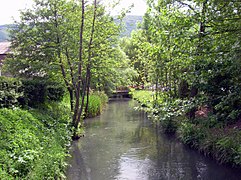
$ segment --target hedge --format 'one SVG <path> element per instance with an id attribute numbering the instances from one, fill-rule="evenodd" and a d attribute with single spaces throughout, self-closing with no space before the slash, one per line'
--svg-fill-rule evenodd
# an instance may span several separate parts
<path id="1" fill-rule="evenodd" d="M 27 106 L 34 107 L 47 101 L 61 101 L 63 98 L 65 92 L 64 88 L 60 83 L 48 81 L 38 80 L 21 80 L 13 78 L 4 77 L 0 77 L 0 107 L 3 108 L 10 108 L 15 107 L 20 105 L 23 106 Z"/>

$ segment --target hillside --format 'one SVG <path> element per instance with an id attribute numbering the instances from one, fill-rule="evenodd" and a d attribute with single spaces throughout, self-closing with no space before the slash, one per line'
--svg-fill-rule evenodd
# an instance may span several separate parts
<path id="1" fill-rule="evenodd" d="M 125 24 L 126 28 L 126 31 L 122 34 L 125 36 L 130 36 L 132 31 L 136 29 L 137 29 L 137 24 L 143 21 L 141 20 L 143 19 L 142 16 L 138 16 L 128 15 L 130 16 L 126 16 L 124 19 Z"/>
<path id="2" fill-rule="evenodd" d="M 9 38 L 7 30 L 9 25 L 0 25 L 0 42 L 7 41 L 8 37 Z"/>
<path id="3" fill-rule="evenodd" d="M 137 24 L 141 22 L 142 22 L 142 16 L 139 16 L 130 15 L 126 16 L 123 20 L 123 21 L 125 28 L 124 28 L 122 33 L 121 36 L 122 37 L 126 36 L 130 36 L 132 31 L 133 30 L 137 29 Z M 9 39 L 9 35 L 7 31 L 8 27 L 13 28 L 13 25 L 0 25 L 0 42 L 7 41 Z"/>
<path id="4" fill-rule="evenodd" d="M 143 19 L 142 16 L 128 15 L 123 19 L 123 22 L 125 27 L 121 35 L 121 37 L 128 36 L 130 36 L 132 31 L 136 29 L 137 29 L 137 24 L 143 21 L 141 20 Z M 118 20 L 115 21 L 118 22 Z"/>

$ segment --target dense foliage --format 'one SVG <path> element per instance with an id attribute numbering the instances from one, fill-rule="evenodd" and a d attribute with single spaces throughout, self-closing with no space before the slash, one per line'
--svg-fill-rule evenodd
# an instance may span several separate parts
<path id="1" fill-rule="evenodd" d="M 5 107 L 8 108 L 13 107 L 19 105 L 19 98 L 23 96 L 23 93 L 21 87 L 22 87 L 22 83 L 20 80 L 12 78 L 0 77 L 0 106 L 1 108 Z"/>
<path id="2" fill-rule="evenodd" d="M 11 109 L 0 109 L 0 128 L 1 132 L 0 141 L 1 146 L 0 149 L 0 179 L 64 179 L 65 177 L 64 173 L 67 165 L 66 161 L 68 156 L 68 149 L 70 145 L 71 137 L 71 114 L 68 102 L 68 97 L 65 96 L 62 102 L 47 101 L 48 102 L 38 106 L 38 109 L 22 110 L 17 108 Z M 102 92 L 90 94 L 90 105 L 87 114 L 88 117 L 92 117 L 98 115 L 106 105 L 107 101 L 107 96 Z M 83 134 L 83 128 L 78 132 Z"/>
<path id="3" fill-rule="evenodd" d="M 40 104 L 42 104 L 46 102 L 47 101 L 61 101 L 63 98 L 65 93 L 65 89 L 64 86 L 59 83 L 55 82 L 51 82 L 40 80 L 22 80 L 22 90 L 24 94 L 24 96 L 23 97 L 19 99 L 21 105 L 24 106 L 36 107 Z"/>
<path id="4" fill-rule="evenodd" d="M 237 1 L 224 1 L 219 4 L 216 0 L 202 1 L 192 1 L 188 2 L 175 0 L 173 1 L 149 1 L 149 8 L 145 15 L 143 26 L 139 31 L 133 32 L 131 39 L 123 39 L 122 46 L 135 68 L 139 72 L 139 77 L 137 83 L 146 85 L 150 84 L 155 86 L 158 91 L 166 91 L 169 96 L 175 98 L 179 97 L 183 99 L 188 98 L 194 99 L 194 97 L 199 99 L 198 105 L 205 104 L 211 108 L 216 115 L 218 120 L 222 120 L 226 123 L 238 118 L 240 114 L 241 101 L 240 94 L 240 80 L 239 76 L 240 64 L 240 38 L 241 34 L 240 27 L 240 3 Z"/>
<path id="5" fill-rule="evenodd" d="M 44 108 L 44 111 L 38 110 L 33 110 L 29 111 L 18 109 L 0 109 L 0 126 L 1 132 L 0 141 L 1 145 L 0 152 L 0 179 L 46 179 L 51 178 L 64 177 L 64 170 L 66 166 L 65 159 L 66 161 L 67 152 L 66 148 L 70 143 L 70 132 L 68 128 L 70 113 L 64 104 L 55 104 L 48 105 L 48 108 Z"/>
<path id="6" fill-rule="evenodd" d="M 141 28 L 132 34 L 131 38 L 124 38 L 121 44 L 132 64 L 139 74 L 138 78 L 134 79 L 137 85 L 141 84 L 150 89 L 155 90 L 154 100 L 151 106 L 149 104 L 149 110 L 156 121 L 160 122 L 167 132 L 178 132 L 182 141 L 190 145 L 203 151 L 207 154 L 211 154 L 221 162 L 230 162 L 240 166 L 240 135 L 241 101 L 240 86 L 241 80 L 240 76 L 241 38 L 241 3 L 237 0 L 218 1 L 216 0 L 192 0 L 188 1 L 180 0 L 174 0 L 170 1 L 162 0 L 148 0 L 148 9 L 144 17 L 144 21 Z M 143 95 L 140 101 L 146 103 Z"/>
<path id="7" fill-rule="evenodd" d="M 35 107 L 48 101 L 60 101 L 64 98 L 65 91 L 64 87 L 60 83 L 40 80 L 23 80 L 12 78 L 4 77 L 0 77 L 0 106 L 2 107 L 11 108 L 19 106 L 24 106 Z"/>
<path id="8" fill-rule="evenodd" d="M 73 126 L 77 129 L 82 119 L 84 111 L 89 105 L 89 99 L 90 89 L 101 91 L 109 92 L 114 89 L 117 85 L 122 84 L 127 85 L 126 76 L 132 76 L 134 70 L 128 66 L 128 61 L 118 45 L 118 39 L 122 25 L 115 23 L 113 18 L 100 1 L 94 0 L 91 3 L 84 0 L 79 1 L 71 0 L 35 0 L 33 7 L 21 12 L 21 20 L 17 22 L 16 28 L 11 31 L 12 54 L 4 66 L 15 76 L 27 78 L 35 78 L 35 77 L 60 81 L 64 84 L 69 94 L 72 114 Z M 86 99 L 87 103 L 84 103 Z"/>

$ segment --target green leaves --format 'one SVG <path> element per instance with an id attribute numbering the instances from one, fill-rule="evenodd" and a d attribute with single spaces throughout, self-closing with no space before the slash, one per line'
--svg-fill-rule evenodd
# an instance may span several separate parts
<path id="1" fill-rule="evenodd" d="M 17 109 L 13 110 L 5 109 L 0 109 L 0 128 L 1 132 L 0 141 L 1 145 L 0 152 L 0 175 L 1 179 L 14 179 L 18 178 L 23 179 L 40 179 L 58 177 L 62 174 L 66 165 L 64 162 L 66 158 L 66 147 L 70 140 L 70 133 L 67 127 L 69 119 L 70 112 L 66 112 L 67 107 L 54 103 L 42 112 L 39 110 L 35 110 L 29 111 Z M 64 114 L 60 114 L 61 111 Z"/>

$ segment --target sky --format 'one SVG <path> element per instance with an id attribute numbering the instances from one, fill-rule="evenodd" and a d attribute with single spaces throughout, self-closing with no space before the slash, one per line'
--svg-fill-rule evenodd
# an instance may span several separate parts
<path id="1" fill-rule="evenodd" d="M 1 5 L 0 8 L 0 25 L 6 24 L 10 24 L 14 22 L 13 19 L 19 20 L 19 9 L 24 9 L 30 7 L 31 7 L 33 0 L 0 0 Z M 145 0 L 121 0 L 121 1 L 118 7 L 114 9 L 112 14 L 117 14 L 121 9 L 126 8 L 127 8 L 133 4 L 134 4 L 134 7 L 132 9 L 130 14 L 135 15 L 142 15 L 145 13 L 146 7 Z M 106 1 L 113 1 L 111 0 L 103 0 Z"/>

